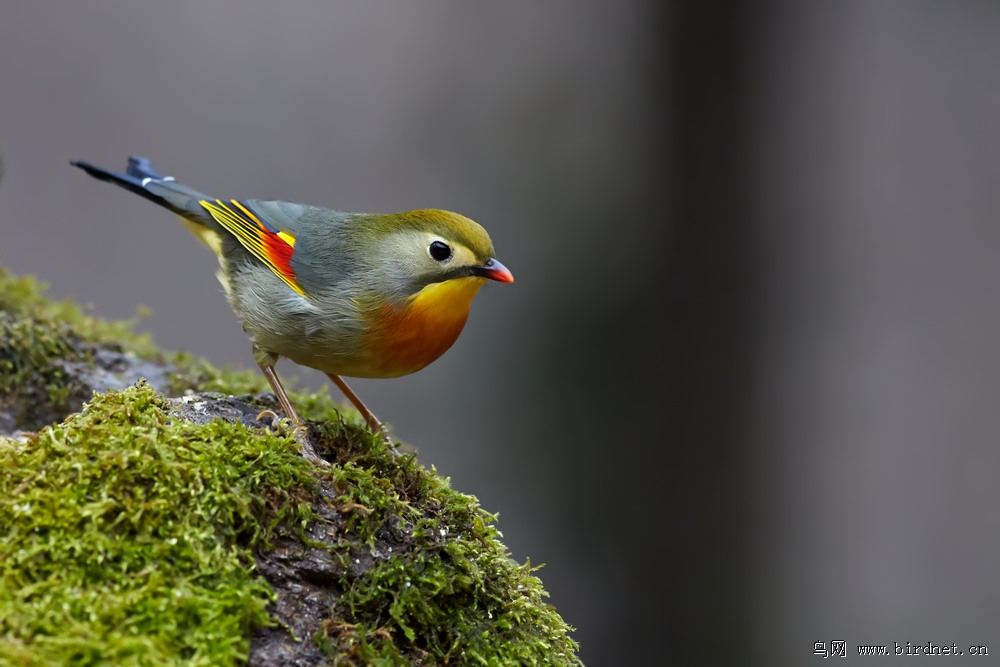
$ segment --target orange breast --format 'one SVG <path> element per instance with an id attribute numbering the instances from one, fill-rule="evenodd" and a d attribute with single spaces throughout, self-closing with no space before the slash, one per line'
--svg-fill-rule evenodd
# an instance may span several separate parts
<path id="1" fill-rule="evenodd" d="M 464 327 L 473 298 L 486 280 L 478 277 L 468 277 L 429 285 L 401 306 L 385 305 L 376 308 L 369 320 L 364 346 L 369 352 L 371 377 L 396 377 L 416 372 L 441 356 L 456 340 Z"/>

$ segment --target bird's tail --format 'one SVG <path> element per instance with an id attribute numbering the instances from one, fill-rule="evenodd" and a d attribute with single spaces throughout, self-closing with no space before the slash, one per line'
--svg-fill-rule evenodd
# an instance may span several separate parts
<path id="1" fill-rule="evenodd" d="M 152 169 L 148 159 L 133 156 L 129 158 L 126 174 L 115 173 L 82 161 L 71 161 L 70 164 L 84 170 L 94 178 L 112 183 L 164 207 L 177 214 L 180 220 L 191 233 L 221 258 L 223 254 L 223 228 L 202 206 L 202 202 L 211 199 L 202 193 L 176 182 L 172 177 L 162 175 Z M 220 277 L 224 285 L 228 284 Z"/>
<path id="2" fill-rule="evenodd" d="M 204 218 L 197 202 L 206 198 L 203 194 L 173 181 L 173 177 L 164 176 L 153 170 L 148 159 L 134 156 L 129 158 L 126 173 L 115 173 L 83 161 L 71 161 L 70 164 L 83 170 L 93 177 L 100 180 L 110 182 L 168 209 L 186 218 Z"/>

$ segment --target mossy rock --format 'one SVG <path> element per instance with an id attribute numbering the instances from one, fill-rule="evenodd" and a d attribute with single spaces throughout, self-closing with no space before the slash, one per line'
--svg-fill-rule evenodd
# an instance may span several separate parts
<path id="1" fill-rule="evenodd" d="M 32 280 L 12 277 L 0 268 L 0 320 L 11 335 L 0 350 L 0 409 L 21 426 L 39 429 L 0 439 L 0 665 L 92 664 L 421 665 L 579 665 L 567 625 L 549 604 L 531 565 L 515 563 L 499 539 L 495 517 L 482 509 L 475 498 L 450 489 L 447 480 L 420 466 L 412 454 L 398 457 L 362 427 L 354 411 L 337 408 L 326 394 L 292 394 L 308 420 L 316 450 L 333 464 L 321 470 L 303 459 L 291 434 L 256 423 L 256 412 L 272 400 L 258 374 L 222 372 L 190 357 L 158 353 L 147 338 L 134 336 L 130 323 L 106 323 L 71 305 L 47 302 Z M 75 402 L 95 381 L 120 380 L 144 365 L 158 375 L 160 388 L 142 380 L 124 388 L 93 395 L 84 406 Z M 101 355 L 122 355 L 111 370 L 102 367 Z M 43 415 L 66 417 L 60 424 L 40 425 Z"/>

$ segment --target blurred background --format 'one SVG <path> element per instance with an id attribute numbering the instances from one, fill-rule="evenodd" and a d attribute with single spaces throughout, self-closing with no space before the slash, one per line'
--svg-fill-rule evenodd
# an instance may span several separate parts
<path id="1" fill-rule="evenodd" d="M 158 170 L 218 196 L 288 199 L 345 210 L 384 212 L 425 207 L 456 209 L 484 224 L 517 283 L 483 290 L 459 343 L 437 363 L 406 379 L 352 382 L 357 392 L 451 482 L 495 512 L 515 559 L 548 564 L 540 573 L 558 610 L 574 626 L 586 664 L 806 665 L 818 641 L 844 640 L 851 665 L 859 644 L 983 645 L 1000 655 L 1000 448 L 1000 299 L 1000 3 L 849 0 L 821 3 L 716 0 L 451 3 L 184 1 L 157 4 L 94 0 L 90 2 L 4 3 L 0 9 L 0 264 L 49 282 L 54 297 L 74 296 L 108 318 L 130 318 L 141 303 L 154 311 L 142 325 L 163 348 L 190 351 L 218 363 L 253 368 L 249 345 L 213 277 L 216 260 L 166 212 L 69 167 L 68 158 L 120 169 L 130 153 L 148 156 Z M 278 370 L 318 388 L 326 378 L 284 362 Z"/>

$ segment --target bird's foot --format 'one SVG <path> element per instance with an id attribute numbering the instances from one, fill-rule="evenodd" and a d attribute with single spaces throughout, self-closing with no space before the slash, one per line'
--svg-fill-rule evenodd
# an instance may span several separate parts
<path id="1" fill-rule="evenodd" d="M 275 430 L 283 430 L 291 428 L 293 436 L 299 444 L 302 456 L 317 466 L 325 468 L 329 468 L 331 464 L 327 461 L 316 454 L 309 437 L 308 429 L 304 423 L 292 421 L 286 418 L 279 418 L 272 410 L 263 410 L 257 416 L 258 422 L 264 417 L 271 417 L 271 428 Z"/>
<path id="2" fill-rule="evenodd" d="M 379 435 L 388 446 L 389 451 L 393 456 L 394 458 L 398 458 L 400 454 L 393 441 L 389 432 L 388 428 L 385 423 L 376 422 L 375 424 L 371 424 L 369 425 L 372 431 L 375 435 Z"/>
<path id="3" fill-rule="evenodd" d="M 308 428 L 303 424 L 295 427 L 294 432 L 295 439 L 299 442 L 303 457 L 319 467 L 324 468 L 328 468 L 331 466 L 330 462 L 317 455 L 309 439 Z"/>

